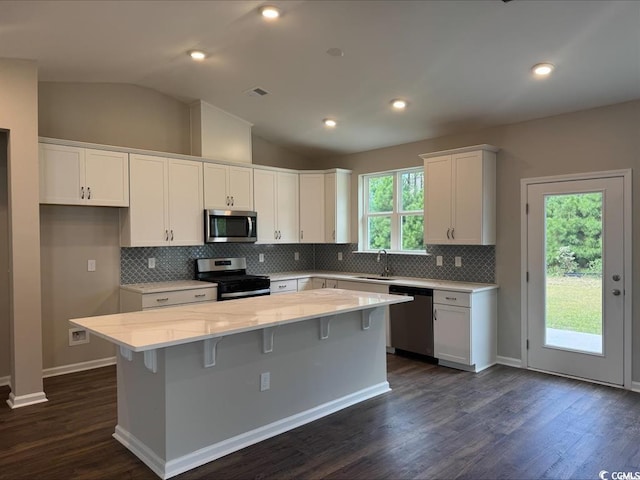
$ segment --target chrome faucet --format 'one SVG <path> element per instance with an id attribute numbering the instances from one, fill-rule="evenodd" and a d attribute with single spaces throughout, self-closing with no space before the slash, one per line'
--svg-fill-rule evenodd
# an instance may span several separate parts
<path id="1" fill-rule="evenodd" d="M 383 249 L 378 251 L 377 258 L 377 262 L 379 263 L 380 262 L 380 258 L 382 253 L 384 254 L 384 260 L 385 264 L 384 269 L 381 275 L 383 277 L 388 277 L 390 276 L 390 272 L 388 260 L 388 254 L 386 250 Z"/>

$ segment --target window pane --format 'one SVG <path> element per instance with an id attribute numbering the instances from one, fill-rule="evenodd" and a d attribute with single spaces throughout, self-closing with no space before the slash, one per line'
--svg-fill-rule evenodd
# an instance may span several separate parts
<path id="1" fill-rule="evenodd" d="M 602 238 L 603 194 L 599 192 L 585 193 L 548 195 L 545 200 L 546 299 L 545 320 L 545 345 L 565 349 L 599 354 L 603 354 L 603 319 Z"/>
<path id="2" fill-rule="evenodd" d="M 406 172 L 401 174 L 401 211 L 422 211 L 424 206 L 424 171 L 413 171 L 411 172 Z"/>
<path id="3" fill-rule="evenodd" d="M 402 216 L 401 221 L 402 226 L 401 231 L 402 238 L 401 245 L 401 250 L 424 250 L 424 219 L 423 215 L 411 215 L 409 216 Z"/>
<path id="4" fill-rule="evenodd" d="M 391 218 L 386 216 L 378 216 L 368 218 L 368 249 L 374 250 L 385 249 L 391 249 Z"/>
<path id="5" fill-rule="evenodd" d="M 393 211 L 393 174 L 384 176 L 369 178 L 368 183 L 368 195 L 369 213 L 388 212 Z"/>

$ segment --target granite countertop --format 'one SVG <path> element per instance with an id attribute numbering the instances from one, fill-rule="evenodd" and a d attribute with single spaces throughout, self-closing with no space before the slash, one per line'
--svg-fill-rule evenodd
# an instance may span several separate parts
<path id="1" fill-rule="evenodd" d="M 320 289 L 275 296 L 262 296 L 223 302 L 208 302 L 136 312 L 71 319 L 70 324 L 86 329 L 90 332 L 115 344 L 135 352 L 151 350 L 291 323 L 411 301 L 412 297 L 333 289 Z"/>
<path id="2" fill-rule="evenodd" d="M 388 279 L 368 279 L 359 277 L 378 277 L 374 274 L 327 271 L 299 271 L 297 272 L 281 272 L 269 274 L 270 279 L 274 281 L 318 277 L 331 279 L 381 284 L 410 286 L 443 290 L 471 293 L 500 288 L 495 284 L 477 283 L 407 277 L 393 276 Z"/>
<path id="3" fill-rule="evenodd" d="M 148 283 L 126 284 L 121 285 L 120 288 L 134 292 L 144 294 L 159 293 L 173 291 L 198 289 L 203 288 L 217 288 L 217 284 L 213 283 L 194 280 L 178 280 L 174 281 L 158 282 Z"/>

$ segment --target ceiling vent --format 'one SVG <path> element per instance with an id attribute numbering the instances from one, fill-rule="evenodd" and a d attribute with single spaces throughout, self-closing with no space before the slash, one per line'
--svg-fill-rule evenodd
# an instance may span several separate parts
<path id="1" fill-rule="evenodd" d="M 256 87 L 243 92 L 250 96 L 257 97 L 261 97 L 269 94 L 269 92 L 259 87 Z"/>

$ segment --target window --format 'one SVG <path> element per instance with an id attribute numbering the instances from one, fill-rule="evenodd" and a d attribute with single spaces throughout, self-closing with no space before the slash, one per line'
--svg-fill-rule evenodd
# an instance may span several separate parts
<path id="1" fill-rule="evenodd" d="M 364 210 L 363 225 L 363 246 L 365 250 L 417 251 L 424 250 L 424 168 L 414 168 L 373 174 L 363 175 Z"/>

